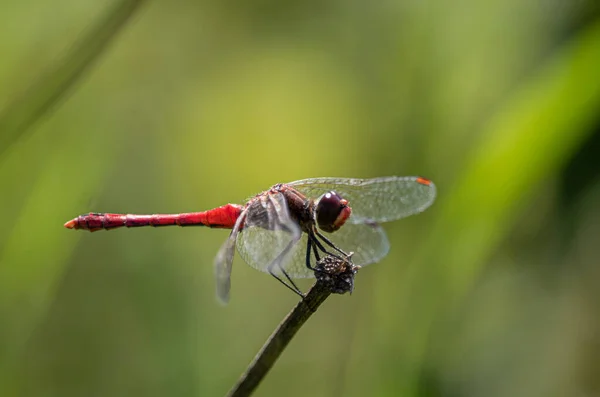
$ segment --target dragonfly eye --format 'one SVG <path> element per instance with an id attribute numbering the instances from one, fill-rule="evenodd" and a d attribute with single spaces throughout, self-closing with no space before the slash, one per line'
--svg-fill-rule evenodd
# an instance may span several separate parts
<path id="1" fill-rule="evenodd" d="M 351 213 L 351 209 L 348 205 L 348 201 L 344 199 L 334 191 L 332 191 L 323 195 L 318 202 L 316 209 L 316 220 L 320 229 L 326 232 L 333 232 L 339 229 L 347 220 Z"/>

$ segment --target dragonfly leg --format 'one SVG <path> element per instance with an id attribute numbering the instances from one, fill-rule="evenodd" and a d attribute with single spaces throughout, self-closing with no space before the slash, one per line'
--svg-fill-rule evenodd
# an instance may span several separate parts
<path id="1" fill-rule="evenodd" d="M 315 235 L 312 235 L 312 240 L 314 245 L 321 251 L 325 254 L 339 259 L 343 259 L 340 256 L 334 253 L 327 250 Z M 345 256 L 347 256 L 343 251 L 339 250 Z"/>
<path id="2" fill-rule="evenodd" d="M 316 259 L 317 263 L 320 259 L 316 247 L 313 242 L 313 237 L 309 235 L 307 243 L 306 261 L 306 265 L 310 270 L 317 271 L 317 269 L 312 266 L 311 263 L 311 253 L 314 248 L 314 252 Z"/>
<path id="3" fill-rule="evenodd" d="M 285 272 L 283 273 L 285 274 L 287 279 L 291 282 L 293 286 L 291 286 L 278 276 L 270 269 L 269 270 L 269 274 L 270 274 L 281 283 L 293 292 L 303 298 L 304 298 L 304 294 L 302 293 Z"/>
<path id="4" fill-rule="evenodd" d="M 315 230 L 315 234 L 320 238 L 329 246 L 346 257 L 348 256 L 348 254 L 339 248 L 332 242 L 326 237 L 323 235 L 317 230 Z"/>
<path id="5" fill-rule="evenodd" d="M 306 265 L 308 269 L 314 270 L 314 269 L 311 265 L 311 259 L 312 245 L 312 241 L 310 237 L 310 235 L 307 242 Z"/>
<path id="6" fill-rule="evenodd" d="M 268 267 L 268 271 L 270 274 L 284 285 L 295 293 L 304 298 L 304 295 L 300 289 L 296 285 L 281 265 L 281 262 L 283 258 L 289 251 L 298 240 L 292 240 L 286 247 Z M 273 271 L 276 265 L 282 273 L 289 282 L 289 285 Z"/>
<path id="7" fill-rule="evenodd" d="M 316 268 L 311 265 L 311 251 L 314 251 L 314 254 L 317 262 L 320 261 L 320 258 L 316 244 L 312 241 L 316 238 L 313 235 L 309 234 L 308 242 L 307 243 L 306 264 L 307 268 L 315 272 L 322 273 L 322 274 L 327 273 L 324 271 Z"/>
<path id="8" fill-rule="evenodd" d="M 315 256 L 317 263 L 320 259 L 319 251 L 317 246 L 313 241 L 312 243 L 312 248 Z M 309 236 L 310 241 L 314 239 L 314 237 L 311 233 Z"/>

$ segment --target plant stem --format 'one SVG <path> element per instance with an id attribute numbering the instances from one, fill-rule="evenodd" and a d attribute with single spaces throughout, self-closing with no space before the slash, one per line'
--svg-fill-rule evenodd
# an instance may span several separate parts
<path id="1" fill-rule="evenodd" d="M 316 282 L 306 295 L 304 299 L 299 302 L 282 321 L 266 342 L 234 386 L 226 396 L 235 397 L 250 396 L 274 364 L 290 341 L 300 328 L 325 300 L 331 293 L 329 289 L 320 282 Z"/>

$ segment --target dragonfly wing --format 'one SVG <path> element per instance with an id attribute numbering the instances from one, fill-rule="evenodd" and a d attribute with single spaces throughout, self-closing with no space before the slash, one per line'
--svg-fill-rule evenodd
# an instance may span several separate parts
<path id="1" fill-rule="evenodd" d="M 384 230 L 379 224 L 373 223 L 364 223 L 360 224 L 347 224 L 341 227 L 338 231 L 326 235 L 337 247 L 348 253 L 353 251 L 352 262 L 357 265 L 363 266 L 378 262 L 388 254 L 390 246 L 387 236 Z"/>
<path id="2" fill-rule="evenodd" d="M 230 280 L 237 236 L 239 235 L 241 225 L 246 217 L 246 212 L 242 212 L 238 218 L 229 236 L 220 249 L 216 256 L 214 265 L 215 267 L 216 289 L 217 298 L 223 303 L 225 304 L 229 301 L 230 293 Z"/>
<path id="3" fill-rule="evenodd" d="M 260 196 L 249 205 L 247 214 L 244 224 L 236 242 L 237 250 L 246 263 L 258 270 L 265 272 L 271 271 L 281 277 L 292 254 L 297 247 L 297 243 L 300 239 L 302 234 L 300 228 L 290 216 L 284 196 L 279 193 L 274 194 L 270 193 Z"/>
<path id="4" fill-rule="evenodd" d="M 419 177 L 383 177 L 371 179 L 337 178 L 315 178 L 296 181 L 289 184 L 307 196 L 315 199 L 332 190 L 336 192 L 349 201 L 349 205 L 352 209 L 352 214 L 348 220 L 349 223 L 379 223 L 397 220 L 423 211 L 432 204 L 436 196 L 436 188 L 432 181 Z"/>
<path id="5" fill-rule="evenodd" d="M 362 266 L 378 262 L 388 254 L 390 247 L 385 231 L 380 225 L 372 223 L 352 224 L 347 223 L 334 233 L 324 235 L 330 240 L 339 248 L 348 253 L 353 251 L 352 262 L 357 265 Z M 284 267 L 287 273 L 293 278 L 314 278 L 314 273 L 306 265 L 306 250 L 308 237 L 304 232 L 292 251 L 289 259 Z M 311 255 L 311 265 L 315 266 L 314 255 Z M 326 255 L 320 252 L 321 259 Z"/>

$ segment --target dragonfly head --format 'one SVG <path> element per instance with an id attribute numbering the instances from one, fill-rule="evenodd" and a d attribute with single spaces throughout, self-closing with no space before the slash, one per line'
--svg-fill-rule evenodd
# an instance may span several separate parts
<path id="1" fill-rule="evenodd" d="M 348 201 L 344 199 L 334 191 L 332 191 L 325 194 L 318 200 L 315 211 L 315 217 L 319 228 L 324 231 L 330 233 L 336 231 L 344 224 L 351 214 L 351 209 L 348 205 Z"/>

